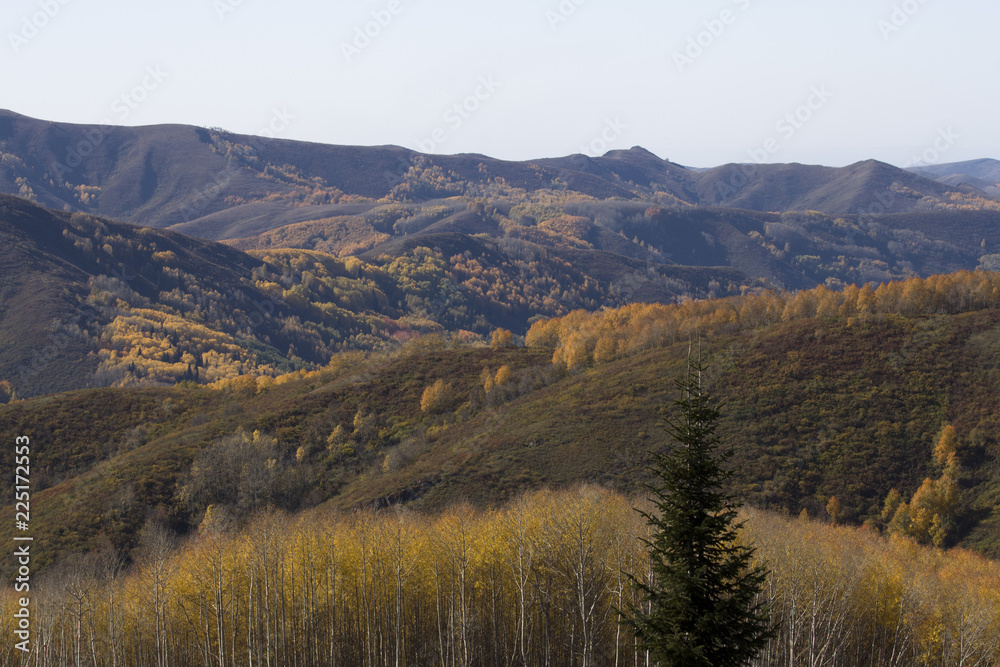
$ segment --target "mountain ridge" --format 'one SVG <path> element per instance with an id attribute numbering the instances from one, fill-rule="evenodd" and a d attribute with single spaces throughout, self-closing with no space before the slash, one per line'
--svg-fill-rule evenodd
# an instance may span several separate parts
<path id="1" fill-rule="evenodd" d="M 880 213 L 906 213 L 956 198 L 993 200 L 989 194 L 966 184 L 953 186 L 870 159 L 841 168 L 794 164 L 724 165 L 696 171 L 661 158 L 642 148 L 614 149 L 599 157 L 579 155 L 509 162 L 475 154 L 427 155 L 398 146 L 341 146 L 277 138 L 253 137 L 210 128 L 171 124 L 131 127 L 100 126 L 41 121 L 0 109 L 0 191 L 32 198 L 51 208 L 79 211 L 157 227 L 184 225 L 183 230 L 209 239 L 234 238 L 208 220 L 212 216 L 254 202 L 278 202 L 290 207 L 322 206 L 361 200 L 422 201 L 456 195 L 490 200 L 527 201 L 543 197 L 635 200 L 670 206 L 718 206 L 762 211 L 815 210 L 831 215 L 863 214 L 882 200 L 888 187 L 904 188 L 911 195 L 895 197 Z M 257 215 L 257 233 L 281 222 Z M 228 226 L 244 218 L 233 212 Z M 319 209 L 313 219 L 325 217 Z"/>

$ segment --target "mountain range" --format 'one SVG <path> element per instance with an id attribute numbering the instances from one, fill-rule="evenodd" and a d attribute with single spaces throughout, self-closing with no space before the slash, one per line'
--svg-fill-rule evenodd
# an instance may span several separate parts
<path id="1" fill-rule="evenodd" d="M 658 157 L 640 147 L 611 151 L 600 157 L 578 155 L 521 162 L 502 161 L 479 155 L 425 155 L 397 146 L 366 147 L 336 146 L 235 134 L 221 130 L 178 125 L 123 127 L 47 122 L 0 110 L 0 192 L 25 195 L 50 208 L 79 211 L 155 227 L 177 227 L 178 231 L 216 240 L 263 232 L 280 225 L 358 213 L 351 203 L 360 200 L 426 201 L 452 195 L 490 199 L 517 199 L 545 193 L 556 198 L 647 200 L 662 206 L 713 206 L 775 212 L 816 210 L 829 215 L 894 213 L 931 210 L 980 200 L 987 194 L 969 181 L 995 188 L 997 170 L 986 161 L 922 168 L 909 172 L 872 159 L 841 168 L 789 164 L 729 164 L 710 169 L 689 169 Z M 886 203 L 884 193 L 891 188 L 895 195 Z M 286 209 L 305 206 L 309 212 Z"/>

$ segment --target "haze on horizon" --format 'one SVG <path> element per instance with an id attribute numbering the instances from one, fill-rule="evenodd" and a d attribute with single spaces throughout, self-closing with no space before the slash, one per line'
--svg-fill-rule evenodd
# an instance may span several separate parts
<path id="1" fill-rule="evenodd" d="M 718 0 L 708 3 L 658 3 L 647 0 L 514 0 L 502 4 L 384 0 L 332 5 L 312 0 L 279 3 L 260 0 L 185 0 L 150 7 L 118 0 L 11 0 L 2 23 L 4 40 L 0 48 L 0 107 L 45 120 L 130 125 L 185 123 L 256 135 L 274 128 L 277 137 L 337 144 L 398 145 L 428 153 L 478 153 L 515 160 L 622 149 L 637 145 L 680 164 L 704 168 L 728 162 L 803 162 L 839 166 L 870 158 L 905 166 L 1000 156 L 995 116 L 1000 94 L 984 74 L 1000 66 L 1000 54 L 990 47 L 1000 7 L 966 0 L 851 0 L 823 6 L 782 0 Z"/>

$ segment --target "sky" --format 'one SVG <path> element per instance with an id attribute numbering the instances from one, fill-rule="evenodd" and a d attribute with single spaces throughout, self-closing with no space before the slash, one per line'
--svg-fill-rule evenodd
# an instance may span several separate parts
<path id="1" fill-rule="evenodd" d="M 686 166 L 707 167 L 730 162 L 808 163 L 841 166 L 873 157 L 902 167 L 999 156 L 1000 52 L 995 45 L 1000 4 L 978 0 L 542 0 L 360 0 L 354 1 L 276 0 L 5 0 L 0 25 L 0 108 L 51 121 L 129 125 L 179 123 L 331 144 L 398 145 L 428 153 L 479 153 L 502 159 L 522 160 L 641 147 Z"/>

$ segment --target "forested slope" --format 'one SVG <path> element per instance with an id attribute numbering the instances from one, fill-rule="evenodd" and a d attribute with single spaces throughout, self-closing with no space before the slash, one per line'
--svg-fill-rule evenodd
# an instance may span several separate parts
<path id="1" fill-rule="evenodd" d="M 534 326 L 525 349 L 500 330 L 489 347 L 438 335 L 419 337 L 391 355 L 337 354 L 325 370 L 258 379 L 248 374 L 207 387 L 93 390 L 15 402 L 0 408 L 2 431 L 31 434 L 39 443 L 35 462 L 37 535 L 47 559 L 107 542 L 128 552 L 152 513 L 183 534 L 201 523 L 210 504 L 238 523 L 265 506 L 292 510 L 326 502 L 341 508 L 397 505 L 440 509 L 462 500 L 485 506 L 512 497 L 525 489 L 592 481 L 626 493 L 641 490 L 649 453 L 667 446 L 659 415 L 696 339 L 713 368 L 710 386 L 726 407 L 719 434 L 736 449 L 734 489 L 752 505 L 822 516 L 832 497 L 837 498 L 839 519 L 932 541 L 928 526 L 937 516 L 936 542 L 996 553 L 997 442 L 1000 348 L 995 274 L 978 272 L 857 292 L 877 300 L 851 315 L 794 306 L 822 294 L 833 302 L 850 298 L 836 293 L 767 294 L 743 299 L 739 312 L 774 313 L 750 326 L 722 318 L 739 300 L 700 302 L 671 307 L 637 306 L 591 315 L 581 313 Z M 934 452 L 947 425 L 955 428 L 954 465 Z M 887 294 L 930 294 L 919 309 Z M 956 305 L 943 309 L 933 295 L 950 294 Z M 904 501 L 913 516 L 895 516 Z M 893 487 L 899 497 L 884 510 Z"/>
<path id="2" fill-rule="evenodd" d="M 245 374 L 271 377 L 299 369 L 319 370 L 340 350 L 388 350 L 421 333 L 449 331 L 472 340 L 502 326 L 523 334 L 533 318 L 626 303 L 638 296 L 615 285 L 622 275 L 637 272 L 649 285 L 640 295 L 664 300 L 738 292 L 749 280 L 741 271 L 725 268 L 665 268 L 650 279 L 644 263 L 616 255 L 605 261 L 573 261 L 527 240 L 493 240 L 453 232 L 403 239 L 392 252 L 340 257 L 312 250 L 276 248 L 245 252 L 171 232 L 41 208 L 22 199 L 0 196 L 0 237 L 8 244 L 0 276 L 0 378 L 20 397 L 84 387 L 169 385 L 186 380 L 204 384 Z M 407 210 L 389 206 L 374 211 L 368 219 L 390 224 Z M 465 212 L 466 203 L 452 204 Z"/>

